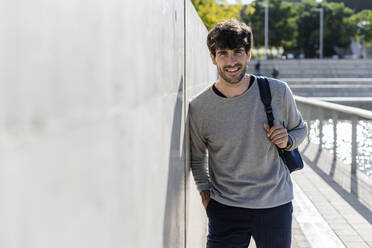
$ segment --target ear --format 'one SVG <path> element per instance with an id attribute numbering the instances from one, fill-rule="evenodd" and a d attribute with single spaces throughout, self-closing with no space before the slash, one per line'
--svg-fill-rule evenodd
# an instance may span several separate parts
<path id="1" fill-rule="evenodd" d="M 251 51 L 250 51 L 246 54 L 248 55 L 247 62 L 249 62 L 251 58 Z"/>
<path id="2" fill-rule="evenodd" d="M 215 57 L 212 53 L 210 53 L 210 57 L 212 61 L 213 64 L 216 65 L 217 65 Z"/>

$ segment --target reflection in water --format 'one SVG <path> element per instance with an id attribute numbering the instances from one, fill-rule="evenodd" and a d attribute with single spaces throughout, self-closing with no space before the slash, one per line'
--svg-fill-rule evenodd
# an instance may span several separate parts
<path id="1" fill-rule="evenodd" d="M 358 120 L 356 128 L 357 132 L 357 152 L 356 161 L 358 170 L 359 170 L 372 178 L 372 121 Z M 334 120 L 330 119 L 321 121 L 317 120 L 309 121 L 309 131 L 310 141 L 315 144 L 319 144 L 322 143 L 322 149 L 329 151 L 330 153 L 334 153 Z M 352 120 L 343 120 L 341 121 L 336 121 L 336 154 L 338 158 L 348 164 L 352 163 Z"/>

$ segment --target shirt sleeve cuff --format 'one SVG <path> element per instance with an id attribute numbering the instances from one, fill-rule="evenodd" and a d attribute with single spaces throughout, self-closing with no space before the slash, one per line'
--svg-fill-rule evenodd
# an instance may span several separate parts
<path id="1" fill-rule="evenodd" d="M 288 134 L 288 139 L 292 140 L 288 143 L 291 143 L 285 148 L 284 149 L 284 150 L 289 151 L 293 150 L 295 147 L 295 140 L 291 134 Z"/>
<path id="2" fill-rule="evenodd" d="M 199 192 L 206 190 L 210 190 L 211 188 L 210 184 L 208 183 L 204 184 L 202 184 L 197 186 Z"/>

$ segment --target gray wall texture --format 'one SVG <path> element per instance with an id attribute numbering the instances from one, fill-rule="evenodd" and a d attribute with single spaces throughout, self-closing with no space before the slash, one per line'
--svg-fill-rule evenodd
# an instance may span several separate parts
<path id="1" fill-rule="evenodd" d="M 0 236 L 0 247 L 8 248 L 109 247 L 202 247 L 205 240 L 205 215 L 189 171 L 188 156 L 187 102 L 192 96 L 211 83 L 216 77 L 216 72 L 210 61 L 205 43 L 207 32 L 189 0 L 148 0 L 144 1 L 96 0 L 56 0 L 48 1 L 6 0 L 0 2 Z"/>

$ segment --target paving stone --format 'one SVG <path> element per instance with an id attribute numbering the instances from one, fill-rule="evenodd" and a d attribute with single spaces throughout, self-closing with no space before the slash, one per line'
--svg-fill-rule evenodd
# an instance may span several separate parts
<path id="1" fill-rule="evenodd" d="M 367 233 L 362 233 L 358 232 L 358 233 L 362 238 L 363 240 L 368 242 L 372 242 L 372 231 Z"/>
<path id="2" fill-rule="evenodd" d="M 372 234 L 371 233 L 368 235 L 361 235 L 363 240 L 367 242 L 368 244 L 368 242 L 372 242 Z"/>
<path id="3" fill-rule="evenodd" d="M 349 224 L 346 220 L 342 218 L 338 218 L 330 219 L 324 218 L 327 219 L 329 224 L 340 225 L 349 225 Z"/>
<path id="4" fill-rule="evenodd" d="M 369 244 L 368 246 L 365 242 L 345 242 L 345 246 L 348 248 L 369 248 Z"/>
<path id="5" fill-rule="evenodd" d="M 349 236 L 354 235 L 359 236 L 355 230 L 349 227 L 350 228 L 344 229 L 333 230 L 339 235 L 347 235 Z"/>
<path id="6" fill-rule="evenodd" d="M 308 242 L 297 221 L 294 217 L 293 219 L 292 224 L 292 243 L 291 247 L 294 248 L 311 248 L 310 244 Z"/>
<path id="7" fill-rule="evenodd" d="M 337 234 L 341 241 L 342 240 L 344 242 L 365 242 L 361 236 L 357 234 Z"/>
<path id="8" fill-rule="evenodd" d="M 354 229 L 349 226 L 331 226 L 332 229 L 337 233 L 356 233 Z"/>
<path id="9" fill-rule="evenodd" d="M 352 224 L 357 224 L 355 225 L 360 224 L 367 225 L 369 224 L 363 217 L 359 216 L 356 217 L 356 215 L 354 218 L 348 219 L 348 222 Z"/>
<path id="10" fill-rule="evenodd" d="M 303 235 L 294 235 L 294 239 L 298 241 L 306 241 L 307 240 L 305 236 Z"/>
<path id="11" fill-rule="evenodd" d="M 302 248 L 311 248 L 310 244 L 308 242 L 300 241 L 297 243 L 297 247 Z"/>

